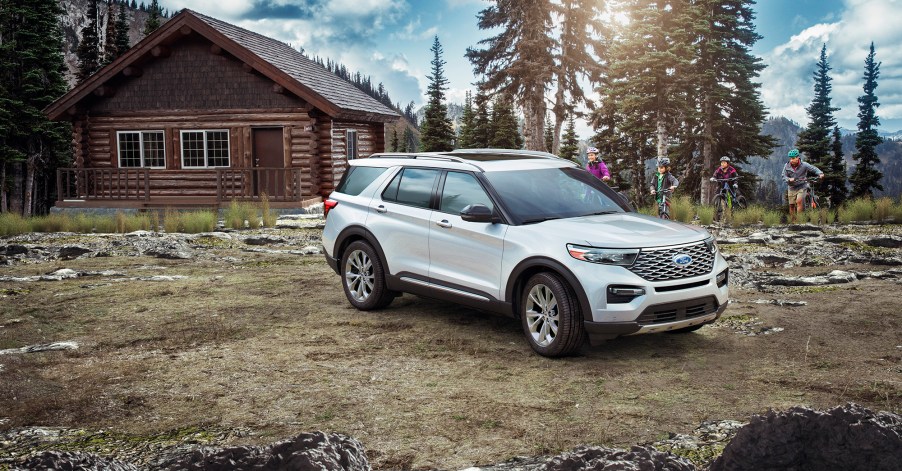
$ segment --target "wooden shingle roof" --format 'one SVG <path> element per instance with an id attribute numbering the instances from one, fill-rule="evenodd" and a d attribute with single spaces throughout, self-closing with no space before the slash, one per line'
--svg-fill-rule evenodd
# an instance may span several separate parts
<path id="1" fill-rule="evenodd" d="M 352 84 L 332 73 L 285 43 L 188 9 L 184 9 L 116 60 L 99 71 L 49 106 L 45 111 L 51 119 L 58 119 L 68 110 L 74 109 L 80 101 L 133 63 L 147 57 L 155 47 L 173 45 L 183 36 L 192 32 L 199 34 L 283 87 L 287 91 L 295 94 L 334 118 L 384 122 L 396 120 L 399 115 Z"/>

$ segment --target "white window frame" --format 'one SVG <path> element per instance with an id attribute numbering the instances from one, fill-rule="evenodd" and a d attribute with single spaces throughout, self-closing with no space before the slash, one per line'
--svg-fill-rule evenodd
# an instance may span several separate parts
<path id="1" fill-rule="evenodd" d="M 180 144 L 181 166 L 185 169 L 223 168 L 231 167 L 230 133 L 228 129 L 190 129 L 188 130 L 180 130 Z M 190 166 L 185 164 L 185 139 L 184 137 L 186 133 L 203 133 L 203 147 L 204 165 L 200 166 Z M 223 132 L 226 136 L 226 143 L 227 161 L 225 165 L 209 165 L 208 133 L 212 132 Z"/>
<path id="2" fill-rule="evenodd" d="M 353 160 L 359 158 L 359 148 L 358 131 L 354 129 L 346 129 L 345 134 L 346 160 Z"/>
<path id="3" fill-rule="evenodd" d="M 166 145 L 165 132 L 162 130 L 130 130 L 126 131 L 117 131 L 116 135 L 117 147 L 117 163 L 119 168 L 141 168 L 162 169 L 166 169 Z M 157 133 L 163 136 L 162 142 L 163 148 L 163 166 L 147 166 L 144 153 L 144 133 Z M 138 134 L 139 138 L 138 141 L 140 157 L 140 166 L 122 166 L 122 159 L 121 136 L 124 134 Z"/>

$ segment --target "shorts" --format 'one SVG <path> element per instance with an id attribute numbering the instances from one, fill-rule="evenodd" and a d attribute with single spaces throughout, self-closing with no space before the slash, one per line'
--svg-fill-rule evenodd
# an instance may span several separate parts
<path id="1" fill-rule="evenodd" d="M 790 204 L 801 202 L 806 187 L 802 187 L 797 189 L 794 189 L 790 187 L 787 193 L 787 202 Z"/>

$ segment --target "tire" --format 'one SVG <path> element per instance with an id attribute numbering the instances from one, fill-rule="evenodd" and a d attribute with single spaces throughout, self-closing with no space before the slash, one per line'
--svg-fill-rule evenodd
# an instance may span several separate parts
<path id="1" fill-rule="evenodd" d="M 721 195 L 715 196 L 714 205 L 715 210 L 714 215 L 714 219 L 719 222 L 723 220 L 726 205 L 725 198 Z"/>
<path id="2" fill-rule="evenodd" d="M 746 199 L 744 196 L 738 196 L 734 201 L 734 206 L 739 209 L 742 210 L 742 209 L 746 209 L 748 206 Z"/>
<path id="3" fill-rule="evenodd" d="M 560 357 L 574 354 L 580 349 L 586 338 L 582 315 L 577 298 L 570 287 L 555 274 L 548 272 L 544 272 L 532 276 L 524 287 L 519 308 L 521 321 L 527 340 L 534 352 L 547 357 Z"/>
<path id="4" fill-rule="evenodd" d="M 383 265 L 374 248 L 368 243 L 364 241 L 355 241 L 349 245 L 342 255 L 341 263 L 342 273 L 342 283 L 346 297 L 355 308 L 365 311 L 384 308 L 390 304 L 397 294 L 387 289 Z"/>

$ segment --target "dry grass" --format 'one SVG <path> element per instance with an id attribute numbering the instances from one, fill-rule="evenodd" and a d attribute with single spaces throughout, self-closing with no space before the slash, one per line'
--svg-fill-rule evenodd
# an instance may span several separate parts
<path id="1" fill-rule="evenodd" d="M 238 248 L 211 248 L 209 256 L 190 261 L 116 257 L 77 259 L 66 263 L 68 268 L 84 270 L 117 269 L 131 276 L 186 275 L 186 280 L 156 283 L 92 277 L 35 285 L 0 282 L 0 349 L 53 341 L 74 340 L 81 344 L 79 351 L 1 356 L 0 416 L 10 419 L 3 427 L 41 425 L 113 430 L 148 436 L 188 427 L 247 428 L 254 431 L 239 443 L 264 443 L 312 430 L 337 431 L 362 440 L 378 469 L 425 468 L 454 469 L 506 460 L 512 456 L 556 453 L 583 444 L 626 447 L 655 440 L 670 432 L 687 433 L 709 418 L 746 420 L 752 414 L 799 404 L 826 408 L 852 400 L 872 408 L 899 411 L 902 395 L 900 383 L 887 380 L 889 368 L 898 367 L 897 339 L 900 317 L 890 282 L 869 280 L 828 293 L 805 294 L 810 306 L 790 310 L 771 305 L 731 304 L 726 316 L 753 315 L 768 324 L 787 327 L 780 335 L 744 337 L 723 326 L 707 327 L 694 334 L 628 337 L 583 350 L 580 356 L 556 360 L 535 356 L 526 344 L 517 321 L 406 294 L 381 312 L 356 312 L 344 299 L 338 278 L 321 258 L 244 252 Z M 41 274 L 61 267 L 58 262 L 5 267 L 4 275 Z M 739 300 L 758 299 L 762 294 L 737 292 L 731 296 Z M 878 294 L 884 301 L 875 306 L 867 300 Z"/>

